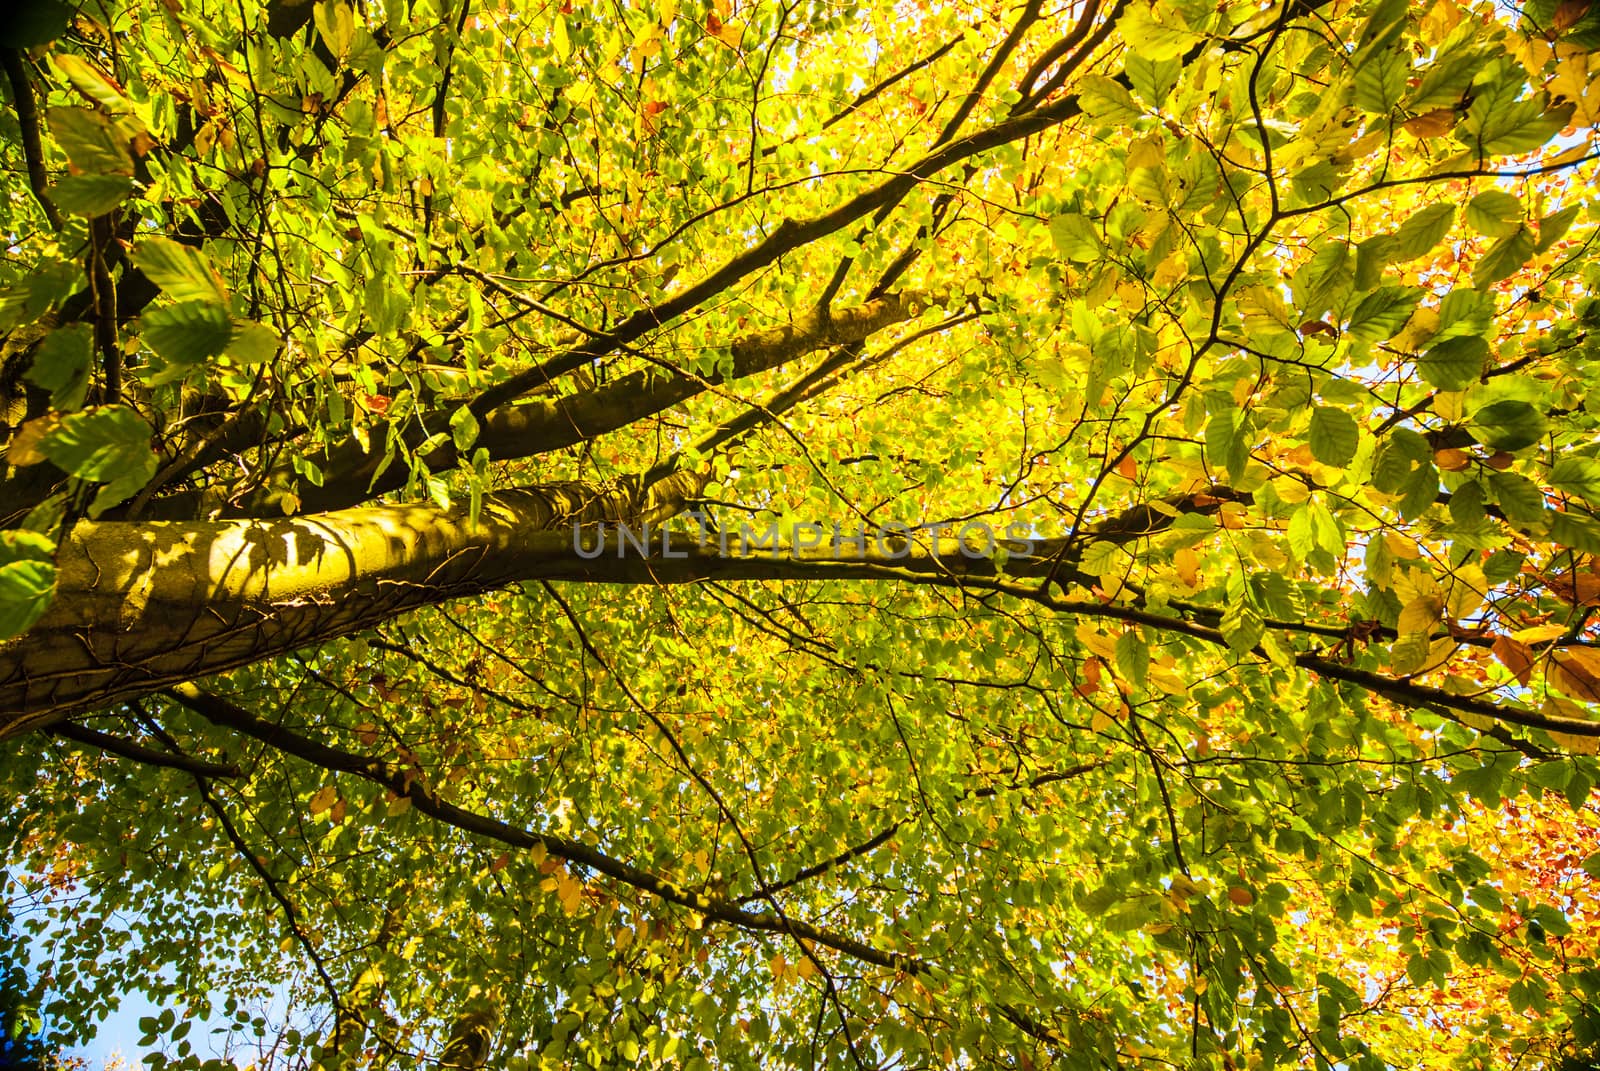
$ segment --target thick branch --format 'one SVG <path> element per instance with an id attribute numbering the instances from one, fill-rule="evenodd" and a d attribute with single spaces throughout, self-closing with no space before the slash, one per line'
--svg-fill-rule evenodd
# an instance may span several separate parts
<path id="1" fill-rule="evenodd" d="M 634 524 L 674 512 L 699 475 L 681 472 L 646 491 L 601 492 L 582 486 L 507 493 L 486 498 L 477 526 L 465 514 L 428 507 L 371 507 L 273 522 L 79 523 L 58 553 L 59 583 L 55 603 L 28 634 L 0 645 L 0 738 L 57 723 L 66 716 L 359 631 L 410 610 L 532 579 L 621 584 L 682 584 L 710 580 L 809 580 L 896 581 L 992 591 L 1070 615 L 1121 620 L 1227 647 L 1221 632 L 1181 616 L 1096 600 L 1060 600 L 1035 581 L 1044 576 L 1094 586 L 1072 567 L 1082 540 L 1017 540 L 1003 564 L 992 553 L 1002 542 L 981 534 L 828 532 L 816 525 L 780 542 L 777 531 L 672 536 L 659 529 L 619 533 L 576 530 L 574 523 L 622 519 Z M 1549 715 L 1360 670 L 1314 654 L 1299 654 L 1296 664 L 1331 679 L 1343 680 L 1410 706 L 1457 711 L 1548 731 L 1600 737 L 1600 723 Z M 1218 493 L 1179 500 L 1210 510 L 1223 497 Z M 1124 514 L 1088 538 L 1110 538 Z"/>
<path id="2" fill-rule="evenodd" d="M 604 386 L 563 398 L 543 398 L 501 408 L 483 418 L 471 451 L 486 448 L 494 461 L 532 457 L 589 440 L 680 404 L 710 387 L 766 372 L 817 350 L 859 342 L 893 325 L 914 318 L 934 302 L 921 293 L 892 294 L 827 316 L 812 311 L 787 325 L 747 335 L 731 345 L 731 366 L 725 374 L 697 376 L 653 368 L 636 371 Z M 257 490 L 235 501 L 216 504 L 219 517 L 274 517 L 283 515 L 286 495 L 297 493 L 301 512 L 314 513 L 350 507 L 403 486 L 410 472 L 404 464 L 392 463 L 379 475 L 385 456 L 350 439 L 308 459 L 325 474 L 321 487 L 299 480 L 290 464 L 279 466 Z M 151 501 L 144 516 L 177 520 L 195 518 L 207 511 L 202 494 L 191 492 Z M 452 410 L 441 410 L 407 422 L 405 441 L 415 450 L 431 435 L 449 435 Z M 457 468 L 464 460 L 449 438 L 421 458 L 435 474 Z"/>
<path id="3" fill-rule="evenodd" d="M 0 50 L 0 60 L 3 64 L 12 93 L 14 108 L 21 132 L 22 146 L 28 174 L 30 189 L 53 229 L 59 231 L 62 226 L 61 217 L 47 194 L 48 178 L 44 163 L 38 116 L 31 83 L 22 51 L 5 47 Z"/>

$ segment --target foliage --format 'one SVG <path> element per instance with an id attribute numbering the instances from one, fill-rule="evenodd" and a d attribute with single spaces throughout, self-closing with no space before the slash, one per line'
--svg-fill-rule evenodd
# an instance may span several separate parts
<path id="1" fill-rule="evenodd" d="M 1600 7 L 1346 0 L 976 5 L 763 0 L 537 5 L 498 0 L 167 0 L 44 5 L 0 43 L 9 87 L 0 269 L 0 728 L 8 902 L 48 961 L 47 1043 L 80 1039 L 131 988 L 166 1009 L 142 1023 L 151 1066 L 858 1067 L 1560 1067 L 1600 1037 L 1595 786 L 1600 692 L 1600 401 L 1600 262 L 1593 202 Z M 225 1058 L 209 1056 L 197 1023 L 225 1025 Z"/>

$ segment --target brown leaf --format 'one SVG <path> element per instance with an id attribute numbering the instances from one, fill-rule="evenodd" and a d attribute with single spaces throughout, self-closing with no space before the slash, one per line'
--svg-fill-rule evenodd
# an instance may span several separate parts
<path id="1" fill-rule="evenodd" d="M 1563 0 L 1558 5 L 1553 15 L 1553 28 L 1558 33 L 1565 31 L 1583 19 L 1590 9 L 1590 0 Z"/>
<path id="2" fill-rule="evenodd" d="M 1541 579 L 1552 593 L 1574 607 L 1589 607 L 1600 606 L 1600 578 L 1588 572 L 1580 573 L 1575 572 L 1562 575 L 1544 575 Z"/>

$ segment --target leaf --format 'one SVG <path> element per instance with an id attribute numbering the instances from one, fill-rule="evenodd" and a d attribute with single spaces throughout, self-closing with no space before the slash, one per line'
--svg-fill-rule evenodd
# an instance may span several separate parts
<path id="1" fill-rule="evenodd" d="M 1220 630 L 1227 645 L 1235 653 L 1241 655 L 1249 653 L 1261 640 L 1265 632 L 1265 623 L 1258 612 L 1241 600 L 1229 604 L 1220 623 Z"/>
<path id="2" fill-rule="evenodd" d="M 1540 219 L 1538 226 L 1539 237 L 1535 247 L 1535 253 L 1544 253 L 1564 236 L 1578 217 L 1583 206 L 1576 203 Z"/>
<path id="3" fill-rule="evenodd" d="M 1411 71 L 1410 57 L 1401 49 L 1390 47 L 1366 57 L 1356 68 L 1354 82 L 1354 103 L 1364 111 L 1387 116 L 1403 97 Z"/>
<path id="4" fill-rule="evenodd" d="M 1593 504 L 1600 504 L 1600 461 L 1591 458 L 1578 456 L 1567 456 L 1557 460 L 1552 468 L 1549 478 L 1550 485 L 1558 490 L 1581 497 Z"/>
<path id="5" fill-rule="evenodd" d="M 1543 414 L 1533 406 L 1525 402 L 1513 400 L 1504 400 L 1486 405 L 1474 413 L 1470 423 L 1479 441 L 1497 450 L 1516 451 L 1537 443 L 1546 433 L 1546 423 Z"/>
<path id="6" fill-rule="evenodd" d="M 55 544 L 47 537 L 39 533 L 19 530 L 0 531 L 0 641 L 26 632 L 47 610 L 53 598 L 56 579 L 56 568 L 54 562 Z"/>
<path id="7" fill-rule="evenodd" d="M 80 107 L 59 106 L 50 108 L 47 114 L 50 130 L 73 165 L 80 172 L 100 175 L 109 174 L 132 175 L 133 161 L 128 149 L 127 139 L 117 129 L 111 119 L 97 111 Z"/>
<path id="8" fill-rule="evenodd" d="M 1117 639 L 1115 650 L 1115 664 L 1119 673 L 1136 687 L 1144 687 L 1147 681 L 1150 661 L 1150 651 L 1139 630 L 1134 627 Z"/>
<path id="9" fill-rule="evenodd" d="M 338 798 L 338 791 L 335 785 L 330 784 L 324 786 L 311 796 L 308 802 L 308 814 L 314 818 L 332 809 Z"/>
<path id="10" fill-rule="evenodd" d="M 1314 457 L 1321 463 L 1335 467 L 1347 465 L 1354 457 L 1360 440 L 1360 428 L 1355 418 L 1343 410 L 1329 407 L 1317 407 L 1312 414 L 1310 427 L 1309 442 Z"/>
<path id="11" fill-rule="evenodd" d="M 69 474 L 90 481 L 106 480 L 128 466 L 141 464 L 143 455 L 149 453 L 152 429 L 134 410 L 121 404 L 94 407 L 65 417 L 54 431 L 44 439 L 41 449 L 47 459 Z"/>
<path id="12" fill-rule="evenodd" d="M 222 353 L 233 337 L 233 325 L 225 310 L 221 306 L 205 300 L 190 300 L 176 305 L 155 309 L 141 317 L 141 337 L 174 371 L 181 374 Z"/>
<path id="13" fill-rule="evenodd" d="M 1521 226 L 1511 234 L 1499 240 L 1479 258 L 1473 272 L 1473 285 L 1481 290 L 1516 273 L 1533 256 L 1536 246 L 1535 239 L 1526 226 Z"/>
<path id="14" fill-rule="evenodd" d="M 1102 75 L 1091 75 L 1079 80 L 1078 97 L 1080 105 L 1085 113 L 1103 121 L 1115 124 L 1132 124 L 1144 114 L 1127 89 L 1112 79 Z"/>
<path id="15" fill-rule="evenodd" d="M 1496 658 L 1507 668 L 1520 683 L 1526 685 L 1531 677 L 1532 670 L 1536 663 L 1536 657 L 1532 649 L 1526 644 L 1507 635 L 1497 635 L 1491 649 Z"/>
<path id="16" fill-rule="evenodd" d="M 83 282 L 83 270 L 81 264 L 46 258 L 40 265 L 21 280 L 0 291 L 0 330 L 8 330 L 20 324 L 34 321 L 74 293 Z"/>
<path id="17" fill-rule="evenodd" d="M 1600 521 L 1589 515 L 1569 510 L 1553 512 L 1550 516 L 1550 536 L 1557 544 L 1585 554 L 1600 554 Z"/>
<path id="18" fill-rule="evenodd" d="M 1448 339 L 1432 347 L 1416 361 L 1417 368 L 1425 381 L 1436 389 L 1449 391 L 1461 390 L 1477 381 L 1482 374 L 1489 355 L 1489 345 L 1479 336 L 1463 336 Z"/>
<path id="19" fill-rule="evenodd" d="M 1154 60 L 1130 51 L 1126 60 L 1125 69 L 1134 92 L 1155 108 L 1161 108 L 1177 82 L 1182 70 L 1182 64 L 1178 59 Z"/>
<path id="20" fill-rule="evenodd" d="M 570 59 L 573 49 L 565 18 L 558 13 L 553 20 L 552 43 L 559 61 L 565 63 Z"/>
<path id="21" fill-rule="evenodd" d="M 235 321 L 232 326 L 232 336 L 222 353 L 236 364 L 244 366 L 259 364 L 271 360 L 282 346 L 282 341 L 274 328 L 267 324 Z"/>
<path id="22" fill-rule="evenodd" d="M 479 434 L 479 423 L 469 406 L 462 406 L 451 416 L 450 425 L 453 441 L 457 450 L 464 453 L 471 449 Z"/>
<path id="23" fill-rule="evenodd" d="M 1443 298 L 1439 311 L 1439 325 L 1432 339 L 1436 343 L 1452 337 L 1472 335 L 1486 335 L 1491 330 L 1495 305 L 1494 296 L 1475 289 L 1462 287 L 1450 290 Z"/>
<path id="24" fill-rule="evenodd" d="M 336 57 L 343 58 L 348 54 L 355 35 L 356 23 L 354 13 L 350 5 L 343 0 L 314 0 L 313 17 L 317 30 Z"/>
<path id="25" fill-rule="evenodd" d="M 39 449 L 47 459 L 69 474 L 90 482 L 107 482 L 90 505 L 90 516 L 97 516 L 101 511 L 126 499 L 145 485 L 157 470 L 157 460 L 150 444 L 153 429 L 128 406 L 107 405 L 94 407 L 67 416 L 41 441 Z"/>
<path id="26" fill-rule="evenodd" d="M 178 302 L 201 301 L 225 305 L 229 298 L 220 277 L 200 251 L 163 237 L 145 238 L 136 245 L 131 255 L 134 264 L 153 283 Z"/>
<path id="27" fill-rule="evenodd" d="M 71 176 L 60 179 L 50 190 L 51 199 L 58 209 L 66 214 L 90 218 L 105 215 L 129 196 L 134 190 L 133 180 L 125 176 L 96 174 Z"/>
<path id="28" fill-rule="evenodd" d="M 122 88 L 99 69 L 81 57 L 70 53 L 56 52 L 49 59 L 59 74 L 67 79 L 77 91 L 108 112 L 114 114 L 131 112 L 133 107 Z"/>
<path id="29" fill-rule="evenodd" d="M 1457 139 L 1477 152 L 1480 157 L 1526 152 L 1543 146 L 1569 123 L 1574 109 L 1570 104 L 1547 111 L 1538 97 L 1518 99 L 1522 88 L 1519 78 L 1503 78 L 1475 96 L 1466 118 L 1456 130 Z"/>
<path id="30" fill-rule="evenodd" d="M 1523 226 L 1524 214 L 1521 200 L 1508 192 L 1496 189 L 1480 193 L 1467 203 L 1466 220 L 1481 234 L 1493 237 L 1504 237 L 1514 233 Z"/>
<path id="31" fill-rule="evenodd" d="M 0 47 L 11 49 L 28 49 L 49 43 L 62 35 L 68 29 L 74 8 L 63 0 L 29 0 L 8 8 L 6 20 L 0 21 Z"/>
<path id="32" fill-rule="evenodd" d="M 83 403 L 93 363 L 93 333 L 90 325 L 79 323 L 58 328 L 49 333 L 39 346 L 25 375 L 27 381 L 51 392 L 51 407 L 62 412 L 78 409 Z"/>
<path id="33" fill-rule="evenodd" d="M 1544 496 L 1536 484 L 1519 474 L 1507 472 L 1495 472 L 1490 475 L 1489 484 L 1502 511 L 1510 521 L 1523 524 L 1533 523 L 1542 519 L 1545 511 Z"/>
<path id="34" fill-rule="evenodd" d="M 1085 263 L 1098 259 L 1102 253 L 1099 239 L 1089 221 L 1079 213 L 1064 213 L 1052 217 L 1049 226 L 1051 236 L 1057 250 L 1070 260 Z"/>
<path id="35" fill-rule="evenodd" d="M 1567 648 L 1554 652 L 1550 667 L 1550 674 L 1557 687 L 1573 697 L 1590 702 L 1600 702 L 1600 653 L 1583 648 Z"/>
<path id="36" fill-rule="evenodd" d="M 1392 241 L 1388 251 L 1391 262 L 1405 262 L 1427 254 L 1445 237 L 1454 221 L 1455 207 L 1450 204 L 1434 204 L 1415 212 L 1391 237 Z"/>
<path id="37" fill-rule="evenodd" d="M 1418 288 L 1402 286 L 1384 286 L 1366 295 L 1356 306 L 1345 329 L 1345 333 L 1363 342 L 1378 342 L 1388 339 L 1400 331 L 1421 299 L 1422 294 Z"/>

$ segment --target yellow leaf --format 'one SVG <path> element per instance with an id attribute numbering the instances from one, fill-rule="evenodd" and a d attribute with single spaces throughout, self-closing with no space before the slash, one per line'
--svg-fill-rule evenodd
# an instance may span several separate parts
<path id="1" fill-rule="evenodd" d="M 1116 662 L 1116 637 L 1107 635 L 1099 631 L 1092 622 L 1081 621 L 1075 631 L 1077 639 L 1092 652 L 1108 662 Z"/>
<path id="2" fill-rule="evenodd" d="M 569 59 L 573 51 L 568 29 L 565 18 L 558 14 L 554 21 L 552 35 L 552 43 L 559 60 L 564 63 Z"/>
<path id="3" fill-rule="evenodd" d="M 338 793 L 336 787 L 332 785 L 326 785 L 313 794 L 308 804 L 310 815 L 316 817 L 330 810 L 338 799 Z"/>
<path id="4" fill-rule="evenodd" d="M 1526 644 L 1535 644 L 1557 638 L 1565 634 L 1567 630 L 1566 626 L 1558 624 L 1544 624 L 1516 631 L 1511 634 L 1512 638 Z"/>

